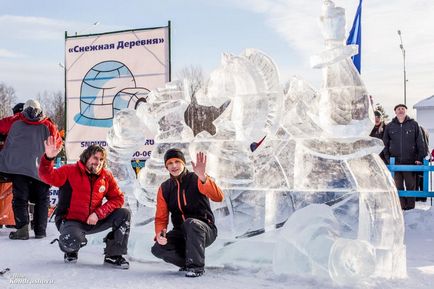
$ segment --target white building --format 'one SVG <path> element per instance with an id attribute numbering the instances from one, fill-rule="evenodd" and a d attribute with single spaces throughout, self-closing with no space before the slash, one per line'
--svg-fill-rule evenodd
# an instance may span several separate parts
<path id="1" fill-rule="evenodd" d="M 418 123 L 423 127 L 428 130 L 429 134 L 429 143 L 430 151 L 432 151 L 434 147 L 434 95 L 433 95 L 415 104 L 413 107 L 417 112 L 417 116 L 416 118 Z"/>

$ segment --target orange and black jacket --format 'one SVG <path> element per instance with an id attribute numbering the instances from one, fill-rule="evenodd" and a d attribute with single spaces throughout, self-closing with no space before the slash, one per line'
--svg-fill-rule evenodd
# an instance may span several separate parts
<path id="1" fill-rule="evenodd" d="M 56 226 L 61 219 L 81 221 L 85 223 L 90 214 L 95 213 L 101 221 L 116 209 L 122 207 L 124 203 L 124 195 L 118 186 L 112 174 L 107 170 L 103 168 L 99 174 L 89 174 L 86 170 L 85 166 L 82 162 L 78 161 L 74 164 L 65 165 L 57 169 L 53 169 L 53 162 L 44 155 L 41 159 L 39 170 L 39 175 L 42 181 L 48 184 L 59 187 L 59 199 L 56 211 Z M 107 201 L 103 203 L 104 197 Z"/>
<path id="2" fill-rule="evenodd" d="M 178 229 L 187 218 L 196 218 L 214 227 L 214 216 L 210 207 L 209 199 L 216 202 L 222 202 L 224 194 L 211 178 L 207 177 L 205 183 L 202 183 L 196 174 L 185 169 L 181 176 L 174 178 L 172 177 L 161 184 L 157 196 L 157 206 L 155 218 L 155 231 L 157 236 L 163 229 L 167 229 L 169 213 L 170 211 L 172 224 L 175 229 Z"/>

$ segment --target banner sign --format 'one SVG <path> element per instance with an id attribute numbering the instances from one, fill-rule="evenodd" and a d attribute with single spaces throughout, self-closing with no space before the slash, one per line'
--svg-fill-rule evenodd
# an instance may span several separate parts
<path id="1" fill-rule="evenodd" d="M 66 36 L 65 53 L 65 67 L 67 132 L 65 145 L 68 162 L 74 162 L 79 159 L 80 153 L 88 146 L 92 144 L 98 144 L 104 147 L 107 146 L 106 139 L 107 132 L 112 125 L 114 115 L 122 109 L 129 108 L 136 109 L 139 103 L 146 102 L 149 91 L 155 88 L 164 86 L 170 79 L 170 22 L 169 26 L 80 36 Z M 153 135 L 143 135 L 143 149 L 134 153 L 133 159 L 143 160 L 149 157 L 148 151 L 152 151 Z"/>

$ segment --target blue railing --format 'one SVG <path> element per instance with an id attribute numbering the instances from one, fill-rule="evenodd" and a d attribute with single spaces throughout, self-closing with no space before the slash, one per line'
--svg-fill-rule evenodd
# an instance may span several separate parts
<path id="1" fill-rule="evenodd" d="M 60 157 L 57 157 L 55 161 L 54 167 L 57 168 L 61 167 L 62 166 L 62 162 Z"/>
<path id="2" fill-rule="evenodd" d="M 434 197 L 434 191 L 430 191 L 429 184 L 430 177 L 429 179 L 430 172 L 434 171 L 434 165 L 430 164 L 427 159 L 423 161 L 423 165 L 395 165 L 395 158 L 391 157 L 390 160 L 390 165 L 386 165 L 394 177 L 394 172 L 400 171 L 423 172 L 423 191 L 409 191 L 399 190 L 398 193 L 400 197 Z"/>

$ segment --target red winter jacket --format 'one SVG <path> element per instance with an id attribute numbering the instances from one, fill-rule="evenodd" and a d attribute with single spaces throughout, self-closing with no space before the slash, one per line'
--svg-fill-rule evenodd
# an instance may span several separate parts
<path id="1" fill-rule="evenodd" d="M 30 125 L 39 125 L 41 124 L 46 125 L 50 133 L 50 135 L 54 136 L 56 140 L 60 139 L 61 142 L 61 140 L 56 125 L 52 122 L 50 118 L 46 117 L 38 121 L 32 121 L 28 120 L 21 112 L 8 117 L 6 117 L 0 120 L 0 134 L 2 134 L 7 135 L 12 125 L 15 121 L 22 121 Z"/>
<path id="2" fill-rule="evenodd" d="M 59 187 L 59 198 L 56 215 L 62 217 L 62 219 L 86 222 L 89 215 L 95 212 L 100 220 L 105 218 L 116 209 L 122 207 L 124 203 L 124 195 L 118 186 L 112 174 L 107 169 L 102 169 L 99 175 L 91 174 L 87 172 L 84 164 L 79 161 L 75 164 L 65 165 L 57 169 L 52 168 L 54 161 L 49 161 L 45 155 L 41 159 L 39 170 L 39 175 L 42 181 L 48 184 Z M 107 202 L 103 203 L 103 198 L 107 198 Z"/>
<path id="3" fill-rule="evenodd" d="M 18 113 L 12 116 L 4 118 L 0 120 L 0 134 L 7 135 L 5 142 L 4 147 L 0 152 L 0 171 L 6 173 L 24 175 L 39 180 L 38 172 L 38 168 L 41 156 L 44 152 L 44 142 L 49 136 L 53 136 L 58 144 L 62 143 L 57 127 L 49 118 L 45 117 L 39 120 L 31 121 L 26 118 L 23 113 Z"/>

